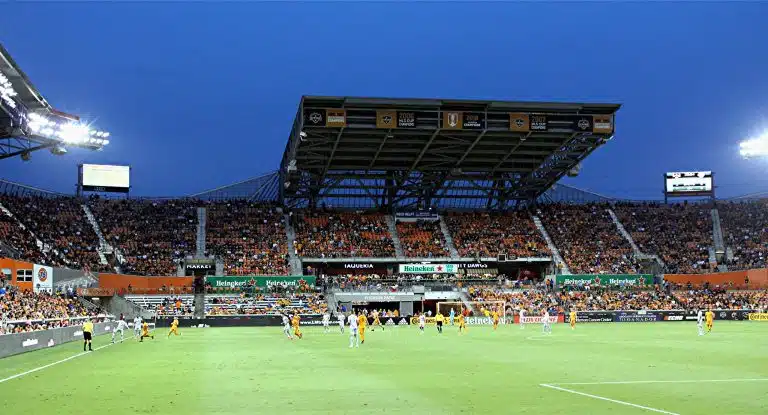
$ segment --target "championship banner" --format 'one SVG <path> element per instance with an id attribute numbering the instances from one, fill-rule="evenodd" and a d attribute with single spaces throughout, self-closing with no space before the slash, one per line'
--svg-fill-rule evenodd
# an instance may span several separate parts
<path id="1" fill-rule="evenodd" d="M 444 111 L 442 114 L 443 121 L 442 126 L 443 129 L 451 129 L 458 130 L 463 128 L 463 113 L 459 111 Z"/>
<path id="2" fill-rule="evenodd" d="M 653 275 L 649 274 L 583 274 L 579 275 L 556 275 L 556 284 L 562 286 L 579 286 L 590 285 L 617 286 L 625 286 L 652 285 L 653 281 Z"/>
<path id="3" fill-rule="evenodd" d="M 469 112 L 463 112 L 462 125 L 463 129 L 475 130 L 484 129 L 485 127 L 485 114 L 481 113 Z"/>
<path id="4" fill-rule="evenodd" d="M 454 264 L 399 264 L 398 269 L 401 274 L 429 274 L 452 273 L 457 273 L 457 266 Z"/>
<path id="5" fill-rule="evenodd" d="M 748 320 L 751 321 L 768 321 L 768 313 L 752 313 L 748 314 Z"/>
<path id="6" fill-rule="evenodd" d="M 212 288 L 236 288 L 251 287 L 266 288 L 274 286 L 289 287 L 298 287 L 303 280 L 308 286 L 314 286 L 316 281 L 316 276 L 214 276 L 205 278 L 207 284 L 210 284 Z"/>
<path id="7" fill-rule="evenodd" d="M 326 109 L 326 127 L 346 127 L 346 110 L 342 109 Z"/>
<path id="8" fill-rule="evenodd" d="M 598 133 L 612 134 L 614 130 L 613 119 L 613 115 L 597 115 L 593 117 L 593 132 Z"/>
<path id="9" fill-rule="evenodd" d="M 521 113 L 509 113 L 510 123 L 510 130 L 518 132 L 528 132 L 531 130 L 530 125 L 530 119 L 529 114 Z"/>
<path id="10" fill-rule="evenodd" d="M 417 118 L 415 112 L 397 112 L 397 128 L 416 128 L 416 123 Z"/>
<path id="11" fill-rule="evenodd" d="M 396 111 L 376 111 L 376 128 L 383 128 L 388 129 L 396 127 L 397 113 Z"/>
<path id="12" fill-rule="evenodd" d="M 35 264 L 33 266 L 33 289 L 35 293 L 43 291 L 50 293 L 53 292 L 53 269 L 52 267 Z"/>
<path id="13" fill-rule="evenodd" d="M 548 131 L 548 126 L 547 115 L 542 115 L 536 114 L 538 115 L 529 115 L 529 127 L 531 131 Z"/>

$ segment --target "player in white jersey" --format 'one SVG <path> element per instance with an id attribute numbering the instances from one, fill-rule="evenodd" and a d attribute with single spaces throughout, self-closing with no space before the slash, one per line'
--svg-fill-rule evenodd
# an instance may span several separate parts
<path id="1" fill-rule="evenodd" d="M 283 331 L 286 336 L 291 340 L 293 340 L 293 336 L 291 334 L 291 322 L 290 318 L 286 315 L 282 315 Z"/>
<path id="2" fill-rule="evenodd" d="M 525 310 L 521 308 L 519 311 L 519 321 L 520 329 L 524 329 L 524 322 L 525 314 Z"/>
<path id="3" fill-rule="evenodd" d="M 340 331 L 343 335 L 344 331 L 344 326 L 345 318 L 343 314 L 344 313 L 338 313 L 337 317 L 339 326 L 340 327 Z"/>
<path id="4" fill-rule="evenodd" d="M 358 335 L 358 322 L 357 317 L 355 313 L 350 313 L 347 319 L 350 331 L 350 341 L 349 348 L 355 347 L 359 348 L 360 344 L 360 339 Z"/>
<path id="5" fill-rule="evenodd" d="M 547 309 L 545 309 L 543 314 L 542 321 L 543 327 L 542 325 L 543 333 L 546 334 L 551 334 L 551 330 L 550 317 L 549 313 Z"/>
<path id="6" fill-rule="evenodd" d="M 702 310 L 700 309 L 697 314 L 697 325 L 699 336 L 703 336 L 705 334 L 704 329 L 704 314 Z"/>
<path id="7" fill-rule="evenodd" d="M 120 342 L 122 343 L 124 340 L 124 330 L 129 328 L 127 322 L 125 321 L 123 316 L 121 316 L 117 323 L 117 324 L 113 330 L 111 342 L 114 343 L 115 341 L 116 334 L 119 330 L 120 334 Z"/>
<path id="8" fill-rule="evenodd" d="M 140 338 L 141 333 L 142 319 L 140 316 L 136 316 L 133 321 L 134 327 L 134 335 L 136 338 Z"/>
<path id="9" fill-rule="evenodd" d="M 426 318 L 425 314 L 421 313 L 419 317 L 419 328 L 422 335 L 424 332 L 426 322 Z"/>
<path id="10" fill-rule="evenodd" d="M 330 316 L 330 315 L 326 310 L 326 313 L 323 314 L 322 321 L 323 326 L 325 334 L 329 332 Z"/>

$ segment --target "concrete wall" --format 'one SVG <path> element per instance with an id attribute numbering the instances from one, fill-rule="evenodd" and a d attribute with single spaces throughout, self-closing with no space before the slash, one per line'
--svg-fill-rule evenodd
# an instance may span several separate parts
<path id="1" fill-rule="evenodd" d="M 52 329 L 27 333 L 0 335 L 0 359 L 8 356 L 41 349 L 49 347 L 54 347 L 71 342 L 83 340 L 82 327 L 79 325 L 76 326 Z M 98 323 L 94 324 L 94 336 L 110 333 L 115 324 L 111 322 L 109 323 Z M 76 347 L 72 344 L 73 353 L 80 350 L 81 345 Z"/>

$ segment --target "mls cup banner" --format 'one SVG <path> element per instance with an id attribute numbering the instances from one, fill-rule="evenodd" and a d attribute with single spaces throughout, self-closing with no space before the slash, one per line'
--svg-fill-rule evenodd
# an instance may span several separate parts
<path id="1" fill-rule="evenodd" d="M 33 288 L 35 293 L 43 291 L 51 293 L 53 290 L 53 268 L 51 267 L 35 264 L 33 266 Z"/>

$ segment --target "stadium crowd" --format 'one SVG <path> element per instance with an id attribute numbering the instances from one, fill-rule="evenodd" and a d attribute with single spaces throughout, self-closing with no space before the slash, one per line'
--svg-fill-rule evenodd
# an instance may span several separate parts
<path id="1" fill-rule="evenodd" d="M 0 334 L 26 332 L 70 325 L 70 318 L 89 316 L 88 310 L 75 298 L 61 294 L 35 293 L 31 291 L 19 290 L 13 287 L 4 288 L 0 289 Z"/>
<path id="2" fill-rule="evenodd" d="M 445 238 L 443 234 L 438 221 L 417 220 L 413 222 L 398 221 L 396 225 L 398 234 L 404 254 L 408 257 L 449 257 L 450 254 L 446 245 Z"/>
<path id="3" fill-rule="evenodd" d="M 197 221 L 195 207 L 198 203 L 192 200 L 180 199 L 165 201 L 157 201 L 126 199 L 115 200 L 92 199 L 89 203 L 107 241 L 121 251 L 126 261 L 122 266 L 122 273 L 156 276 L 176 275 L 178 261 L 195 251 L 195 233 Z"/>
<path id="4" fill-rule="evenodd" d="M 460 256 L 465 257 L 494 257 L 499 253 L 505 253 L 510 256 L 517 257 L 526 257 L 549 256 L 551 253 L 540 233 L 536 228 L 530 216 L 524 210 L 502 214 L 480 213 L 454 213 L 446 215 L 445 220 L 451 234 L 455 246 Z"/>
<path id="5" fill-rule="evenodd" d="M 750 202 L 718 204 L 718 210 L 720 215 L 725 245 L 733 250 L 733 260 L 729 265 L 729 270 L 743 270 L 755 268 L 766 268 L 768 258 L 768 201 L 764 200 Z"/>
<path id="6" fill-rule="evenodd" d="M 238 296 L 224 296 L 214 297 L 206 300 L 207 315 L 272 315 L 285 313 L 311 314 L 323 314 L 327 309 L 327 303 L 323 295 L 311 293 L 295 293 L 280 293 L 258 294 L 251 296 L 242 295 Z"/>
<path id="7" fill-rule="evenodd" d="M 52 261 L 50 257 L 42 252 L 38 246 L 34 237 L 28 230 L 22 228 L 18 221 L 2 212 L 0 212 L 0 256 L 24 259 L 34 263 L 49 263 L 56 264 L 56 261 Z M 7 246 L 4 249 L 3 245 Z"/>
<path id="8" fill-rule="evenodd" d="M 709 262 L 709 248 L 713 243 L 710 207 L 704 204 L 619 203 L 612 208 L 626 230 L 631 236 L 642 253 L 658 255 L 665 264 L 667 273 L 691 273 L 714 272 L 717 266 Z"/>
<path id="9" fill-rule="evenodd" d="M 225 275 L 288 275 L 286 234 L 283 216 L 273 205 L 244 201 L 207 203 L 207 219 L 206 246 L 208 253 L 223 259 Z"/>
<path id="10" fill-rule="evenodd" d="M 538 212 L 547 231 L 557 247 L 572 273 L 577 274 L 608 273 L 635 273 L 636 269 L 632 257 L 632 251 L 628 241 L 620 234 L 607 211 L 608 204 L 594 204 L 570 205 L 557 203 L 540 206 Z"/>
<path id="11" fill-rule="evenodd" d="M 39 239 L 50 246 L 54 252 L 47 256 L 50 264 L 54 265 L 80 269 L 101 270 L 107 270 L 106 265 L 102 265 L 97 251 L 99 244 L 98 238 L 86 218 L 80 202 L 76 198 L 66 197 L 17 196 L 0 195 L 0 203 L 10 211 Z M 27 239 L 26 243 L 18 243 L 28 250 L 31 244 L 35 243 L 30 234 L 18 233 L 17 241 L 22 238 Z"/>
<path id="12" fill-rule="evenodd" d="M 330 258 L 347 257 L 395 257 L 395 249 L 384 214 L 353 212 L 330 213 L 322 211 L 299 211 L 291 215 L 292 222 L 296 235 L 295 248 L 299 256 L 306 257 Z"/>

